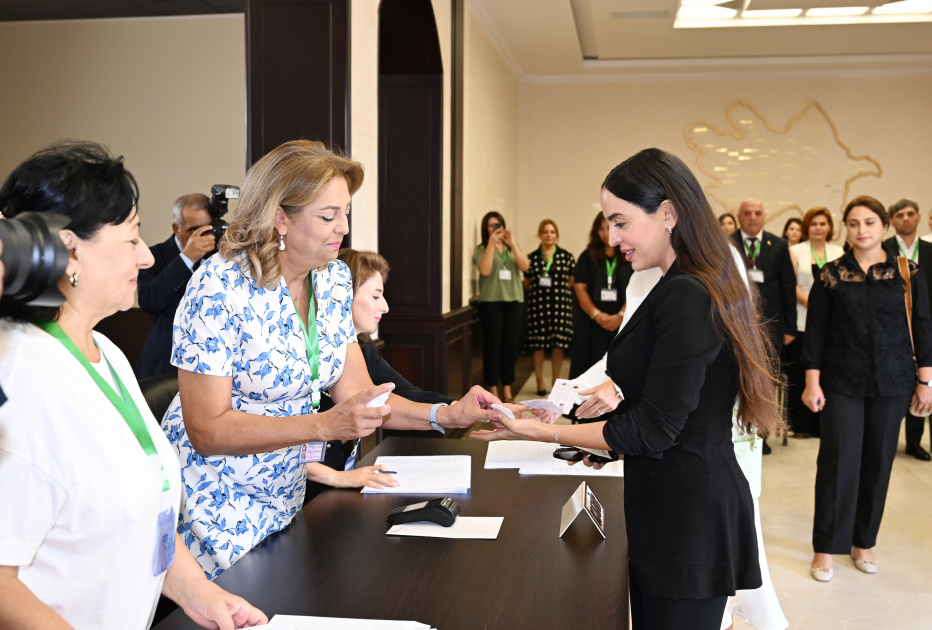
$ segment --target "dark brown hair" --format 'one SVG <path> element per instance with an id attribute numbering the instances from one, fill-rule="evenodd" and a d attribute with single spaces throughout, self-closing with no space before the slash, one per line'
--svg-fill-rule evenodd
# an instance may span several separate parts
<path id="1" fill-rule="evenodd" d="M 824 207 L 813 207 L 805 215 L 802 222 L 802 228 L 804 240 L 809 240 L 808 232 L 812 221 L 816 216 L 824 216 L 829 224 L 829 231 L 826 237 L 826 241 L 829 242 L 835 238 L 833 219 L 829 210 Z"/>
<path id="2" fill-rule="evenodd" d="M 799 224 L 801 232 L 801 237 L 800 241 L 806 240 L 806 234 L 803 228 L 803 224 L 802 220 L 796 217 L 792 217 L 787 220 L 782 233 L 781 236 L 783 239 L 788 240 L 787 233 L 790 226 L 794 223 Z"/>
<path id="3" fill-rule="evenodd" d="M 495 211 L 489 211 L 483 218 L 481 224 L 481 242 L 484 247 L 488 247 L 489 238 L 488 225 L 490 219 L 495 218 L 501 223 L 502 229 L 506 228 L 505 220 L 501 214 Z M 507 245 L 504 246 L 509 249 Z"/>
<path id="4" fill-rule="evenodd" d="M 603 188 L 617 197 L 639 207 L 649 214 L 654 214 L 665 200 L 670 202 L 676 210 L 678 218 L 671 236 L 677 266 L 683 272 L 697 278 L 711 293 L 713 318 L 734 353 L 738 368 L 739 391 L 738 400 L 738 420 L 746 432 L 754 431 L 763 436 L 785 425 L 775 395 L 776 353 L 772 340 L 761 332 L 757 302 L 759 295 L 753 282 L 749 290 L 736 266 L 729 238 L 722 231 L 699 183 L 688 167 L 676 156 L 655 148 L 641 151 L 613 169 L 603 183 Z"/>
<path id="5" fill-rule="evenodd" d="M 386 259 L 376 252 L 344 248 L 339 251 L 338 259 L 347 265 L 352 277 L 354 295 L 360 286 L 376 274 L 381 275 L 383 283 L 387 282 L 390 267 Z M 358 333 L 357 337 L 361 346 L 371 343 L 371 336 L 367 333 Z"/>
<path id="6" fill-rule="evenodd" d="M 593 265 L 598 265 L 605 262 L 606 258 L 605 250 L 606 246 L 599 235 L 599 231 L 603 222 L 606 222 L 606 220 L 600 211 L 596 216 L 590 229 L 589 242 L 587 246 L 587 250 L 589 258 Z"/>
<path id="7" fill-rule="evenodd" d="M 862 195 L 857 197 L 847 205 L 843 213 L 842 221 L 845 226 L 847 232 L 847 218 L 852 210 L 856 207 L 861 206 L 866 207 L 877 215 L 881 220 L 885 231 L 889 226 L 890 220 L 885 208 L 877 199 L 866 195 Z M 849 251 L 851 244 L 846 238 L 843 248 L 845 252 Z"/>

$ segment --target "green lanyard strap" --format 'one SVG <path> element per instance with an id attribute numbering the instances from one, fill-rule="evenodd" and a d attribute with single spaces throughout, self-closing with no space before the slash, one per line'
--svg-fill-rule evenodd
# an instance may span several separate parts
<path id="1" fill-rule="evenodd" d="M 897 244 L 899 250 L 904 257 L 908 257 L 912 261 L 918 263 L 918 245 L 914 240 L 914 245 L 913 252 L 912 256 L 908 256 L 906 251 L 904 251 L 902 246 L 898 239 Z"/>
<path id="2" fill-rule="evenodd" d="M 541 253 L 544 258 L 546 262 L 544 269 L 544 276 L 549 276 L 549 272 L 553 262 L 556 252 L 556 246 L 548 259 L 543 253 L 543 249 L 541 249 Z"/>
<path id="3" fill-rule="evenodd" d="M 502 263 L 504 267 L 507 263 L 509 250 L 506 246 L 501 254 Z"/>
<path id="4" fill-rule="evenodd" d="M 747 243 L 747 240 L 743 240 L 744 249 L 749 259 L 756 261 L 760 251 L 761 245 L 761 241 L 762 240 L 758 239 L 753 249 L 750 248 Z"/>
<path id="5" fill-rule="evenodd" d="M 617 256 L 612 257 L 610 261 L 606 257 L 606 267 L 607 275 L 608 289 L 612 288 L 614 278 L 613 278 L 615 269 L 617 264 Z"/>
<path id="6" fill-rule="evenodd" d="M 823 253 L 822 259 L 819 258 L 811 244 L 810 245 L 811 253 L 817 264 L 819 269 L 823 268 L 827 261 L 827 245 Z"/>
<path id="7" fill-rule="evenodd" d="M 289 291 L 288 296 L 292 301 L 304 338 L 309 363 L 311 368 L 312 386 L 312 405 L 315 410 L 319 409 L 320 404 L 319 353 L 319 342 L 317 330 L 315 301 L 312 281 L 309 275 L 308 282 L 309 306 L 308 311 L 308 322 L 309 330 L 301 319 L 294 301 Z"/>
<path id="8" fill-rule="evenodd" d="M 170 485 L 159 455 L 141 414 L 126 387 L 100 348 L 101 355 L 106 362 L 120 391 L 119 395 L 110 384 L 105 381 L 84 355 L 56 322 L 44 321 L 38 321 L 37 325 L 58 340 L 78 361 L 85 369 L 108 399 L 121 415 L 136 438 L 139 444 L 149 459 L 150 463 L 161 475 L 163 492 L 169 491 Z"/>

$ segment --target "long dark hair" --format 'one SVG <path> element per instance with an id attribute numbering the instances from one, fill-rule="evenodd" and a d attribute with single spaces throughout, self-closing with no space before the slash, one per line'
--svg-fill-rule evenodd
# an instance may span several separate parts
<path id="1" fill-rule="evenodd" d="M 605 250 L 606 246 L 599 235 L 599 231 L 603 222 L 606 222 L 606 220 L 600 211 L 595 218 L 590 229 L 589 240 L 587 247 L 588 256 L 593 265 L 599 265 L 605 262 L 606 258 Z"/>
<path id="2" fill-rule="evenodd" d="M 490 211 L 484 216 L 481 222 L 481 242 L 484 247 L 488 247 L 489 238 L 488 225 L 490 219 L 495 218 L 501 223 L 502 229 L 506 229 L 506 225 L 504 217 L 499 213 L 495 211 Z M 503 243 L 504 247 L 510 250 L 508 246 Z"/>
<path id="3" fill-rule="evenodd" d="M 642 150 L 613 169 L 603 183 L 603 187 L 618 198 L 637 206 L 649 214 L 654 214 L 664 200 L 668 200 L 677 211 L 677 222 L 671 237 L 677 265 L 681 271 L 697 278 L 711 293 L 713 318 L 733 350 L 738 366 L 739 385 L 738 408 L 739 421 L 746 432 L 756 431 L 763 436 L 784 425 L 775 394 L 776 353 L 772 341 L 760 329 L 756 287 L 750 293 L 735 263 L 728 237 L 723 233 L 700 185 L 688 167 L 676 156 L 655 148 Z"/>
<path id="4" fill-rule="evenodd" d="M 69 221 L 66 227 L 82 240 L 90 240 L 106 225 L 120 225 L 129 217 L 139 198 L 138 186 L 131 173 L 125 169 L 122 157 L 113 157 L 105 147 L 95 143 L 83 141 L 65 141 L 36 152 L 13 171 L 0 188 L 0 212 L 8 219 L 26 211 L 55 213 L 67 216 Z M 60 312 L 60 307 L 29 306 L 5 297 L 0 300 L 0 316 L 23 322 L 34 322 L 42 319 L 56 321 Z"/>

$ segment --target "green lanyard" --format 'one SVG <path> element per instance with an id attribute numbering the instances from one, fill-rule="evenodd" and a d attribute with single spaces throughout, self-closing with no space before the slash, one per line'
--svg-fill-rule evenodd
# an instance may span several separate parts
<path id="1" fill-rule="evenodd" d="M 312 406 L 316 411 L 320 405 L 319 355 L 319 343 L 317 331 L 316 313 L 313 287 L 313 283 L 309 275 L 308 280 L 309 308 L 308 315 L 309 332 L 299 315 L 295 302 L 288 291 L 289 297 L 292 301 L 304 338 L 309 363 L 311 368 L 312 384 Z"/>
<path id="2" fill-rule="evenodd" d="M 612 289 L 614 272 L 617 264 L 617 256 L 611 258 L 611 263 L 607 257 L 606 259 L 607 281 L 609 290 Z"/>
<path id="3" fill-rule="evenodd" d="M 502 252 L 501 256 L 503 267 L 507 264 L 508 257 L 508 253 L 509 251 L 507 247 L 505 247 Z"/>
<path id="4" fill-rule="evenodd" d="M 918 245 L 914 240 L 914 247 L 912 256 L 907 256 L 907 253 L 903 249 L 901 244 L 899 240 L 897 240 L 898 249 L 902 253 L 904 257 L 907 257 L 914 262 L 919 262 L 917 261 L 918 255 Z"/>
<path id="5" fill-rule="evenodd" d="M 556 246 L 550 255 L 549 259 L 545 257 L 546 263 L 544 269 L 544 276 L 549 276 L 549 271 L 551 267 L 556 251 Z M 541 249 L 542 257 L 543 255 L 543 249 Z"/>
<path id="6" fill-rule="evenodd" d="M 101 376 L 84 355 L 56 322 L 40 321 L 36 324 L 54 337 L 75 357 L 122 416 L 155 469 L 160 472 L 162 479 L 162 491 L 167 492 L 170 488 L 170 484 L 160 457 L 144 421 L 137 407 L 130 394 L 101 349 L 101 355 L 107 363 L 115 382 L 120 390 L 119 394 Z"/>
<path id="7" fill-rule="evenodd" d="M 819 259 L 814 249 L 810 243 L 811 253 L 817 264 L 819 269 L 823 268 L 827 261 L 827 246 L 823 253 L 822 259 Z"/>
<path id="8" fill-rule="evenodd" d="M 751 260 L 756 261 L 761 247 L 761 240 L 758 239 L 753 250 L 750 249 L 747 243 L 747 240 L 743 240 L 744 248 L 747 255 Z"/>

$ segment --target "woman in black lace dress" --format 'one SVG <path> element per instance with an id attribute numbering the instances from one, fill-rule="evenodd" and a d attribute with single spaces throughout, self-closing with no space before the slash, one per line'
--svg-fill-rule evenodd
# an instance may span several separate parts
<path id="1" fill-rule="evenodd" d="M 551 350 L 552 381 L 559 379 L 565 349 L 569 348 L 573 338 L 571 284 L 575 261 L 572 254 L 556 245 L 560 234 L 554 221 L 546 219 L 540 223 L 538 234 L 542 245 L 528 256 L 530 268 L 524 273 L 524 285 L 527 292 L 528 313 L 526 349 L 533 350 L 538 395 L 543 397 L 547 393 L 542 374 L 545 350 Z"/>
<path id="2" fill-rule="evenodd" d="M 857 568 L 866 573 L 877 573 L 878 566 L 871 549 L 876 542 L 902 418 L 913 401 L 918 415 L 927 415 L 932 407 L 932 327 L 926 282 L 916 263 L 908 262 L 912 298 L 911 319 L 915 356 L 911 345 L 905 295 L 906 283 L 899 269 L 896 250 L 886 250 L 881 243 L 890 220 L 883 206 L 874 198 L 863 196 L 851 201 L 844 213 L 849 249 L 843 257 L 825 264 L 813 285 L 809 297 L 802 363 L 807 375 L 803 401 L 813 412 L 821 412 L 821 440 L 817 466 L 816 501 L 813 535 L 814 556 L 810 575 L 822 583 L 833 579 L 833 554 L 851 554 Z"/>

